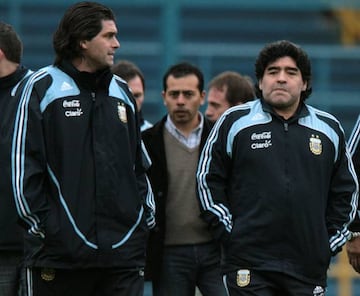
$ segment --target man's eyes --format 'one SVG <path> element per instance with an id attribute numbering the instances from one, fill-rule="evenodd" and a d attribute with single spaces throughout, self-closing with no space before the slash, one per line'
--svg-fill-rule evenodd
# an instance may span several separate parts
<path id="1" fill-rule="evenodd" d="M 169 92 L 169 95 L 174 98 L 176 98 L 180 96 L 181 93 L 184 97 L 189 98 L 193 96 L 194 94 L 194 92 L 192 91 L 173 91 Z"/>
<path id="2" fill-rule="evenodd" d="M 288 70 L 284 72 L 287 73 L 289 75 L 297 75 L 298 73 L 298 71 L 296 70 Z M 270 75 L 275 75 L 279 73 L 281 71 L 276 70 L 272 70 L 267 72 L 269 76 Z"/>
<path id="3" fill-rule="evenodd" d="M 139 99 L 141 96 L 141 94 L 136 93 L 134 95 L 133 93 L 133 97 L 136 99 Z"/>

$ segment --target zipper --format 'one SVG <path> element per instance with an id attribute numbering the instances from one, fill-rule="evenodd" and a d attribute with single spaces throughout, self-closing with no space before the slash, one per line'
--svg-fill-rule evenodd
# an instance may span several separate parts
<path id="1" fill-rule="evenodd" d="M 286 133 L 288 130 L 288 123 L 286 122 L 284 122 L 284 129 Z"/>

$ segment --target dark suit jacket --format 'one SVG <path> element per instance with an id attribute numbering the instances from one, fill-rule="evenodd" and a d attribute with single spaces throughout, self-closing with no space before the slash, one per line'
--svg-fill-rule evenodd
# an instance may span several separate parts
<path id="1" fill-rule="evenodd" d="M 164 142 L 163 133 L 167 116 L 165 116 L 151 128 L 146 130 L 142 133 L 142 137 L 152 162 L 152 164 L 148 172 L 148 176 L 152 185 L 156 206 L 156 227 L 150 234 L 147 249 L 145 272 L 145 280 L 155 280 L 159 278 L 161 271 L 166 223 L 165 218 L 165 208 L 168 189 L 168 184 L 167 167 Z M 212 127 L 212 123 L 205 118 L 204 119 L 204 125 L 201 137 L 200 148 L 200 152 L 204 145 Z"/>

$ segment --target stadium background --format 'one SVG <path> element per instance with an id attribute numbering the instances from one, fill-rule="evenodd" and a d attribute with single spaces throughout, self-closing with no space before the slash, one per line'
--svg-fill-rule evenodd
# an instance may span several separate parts
<path id="1" fill-rule="evenodd" d="M 146 83 L 145 102 L 143 108 L 145 118 L 152 122 L 159 120 L 166 112 L 161 100 L 162 76 L 167 67 L 174 63 L 186 60 L 198 65 L 204 72 L 206 84 L 215 75 L 225 70 L 233 70 L 248 75 L 254 79 L 254 63 L 259 50 L 267 43 L 275 40 L 286 39 L 299 44 L 309 53 L 313 68 L 313 93 L 307 103 L 333 113 L 342 123 L 348 137 L 360 111 L 360 0 L 174 0 L 98 0 L 113 9 L 116 15 L 121 47 L 117 52 L 116 59 L 128 59 L 136 63 L 144 72 Z M 24 46 L 23 63 L 34 70 L 52 63 L 54 58 L 52 46 L 52 34 L 65 10 L 69 5 L 76 2 L 71 0 L 54 1 L 40 0 L 0 0 L 0 19 L 13 25 L 23 40 Z M 360 277 L 351 270 L 344 251 L 333 260 L 329 273 L 329 288 L 327 296 L 360 296 Z"/>

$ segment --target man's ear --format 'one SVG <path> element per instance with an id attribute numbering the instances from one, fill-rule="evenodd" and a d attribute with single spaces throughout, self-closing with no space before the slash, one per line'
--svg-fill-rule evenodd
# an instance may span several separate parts
<path id="1" fill-rule="evenodd" d="M 206 92 L 204 91 L 202 91 L 201 94 L 201 98 L 200 105 L 204 105 L 206 96 Z"/>
<path id="2" fill-rule="evenodd" d="M 307 82 L 305 82 L 302 88 L 302 91 L 305 91 L 307 88 Z"/>
<path id="3" fill-rule="evenodd" d="M 80 42 L 80 46 L 82 49 L 86 49 L 87 48 L 87 44 L 85 40 L 81 41 Z"/>
<path id="4" fill-rule="evenodd" d="M 164 107 L 165 106 L 167 105 L 165 95 L 165 91 L 162 91 L 162 95 Z"/>

